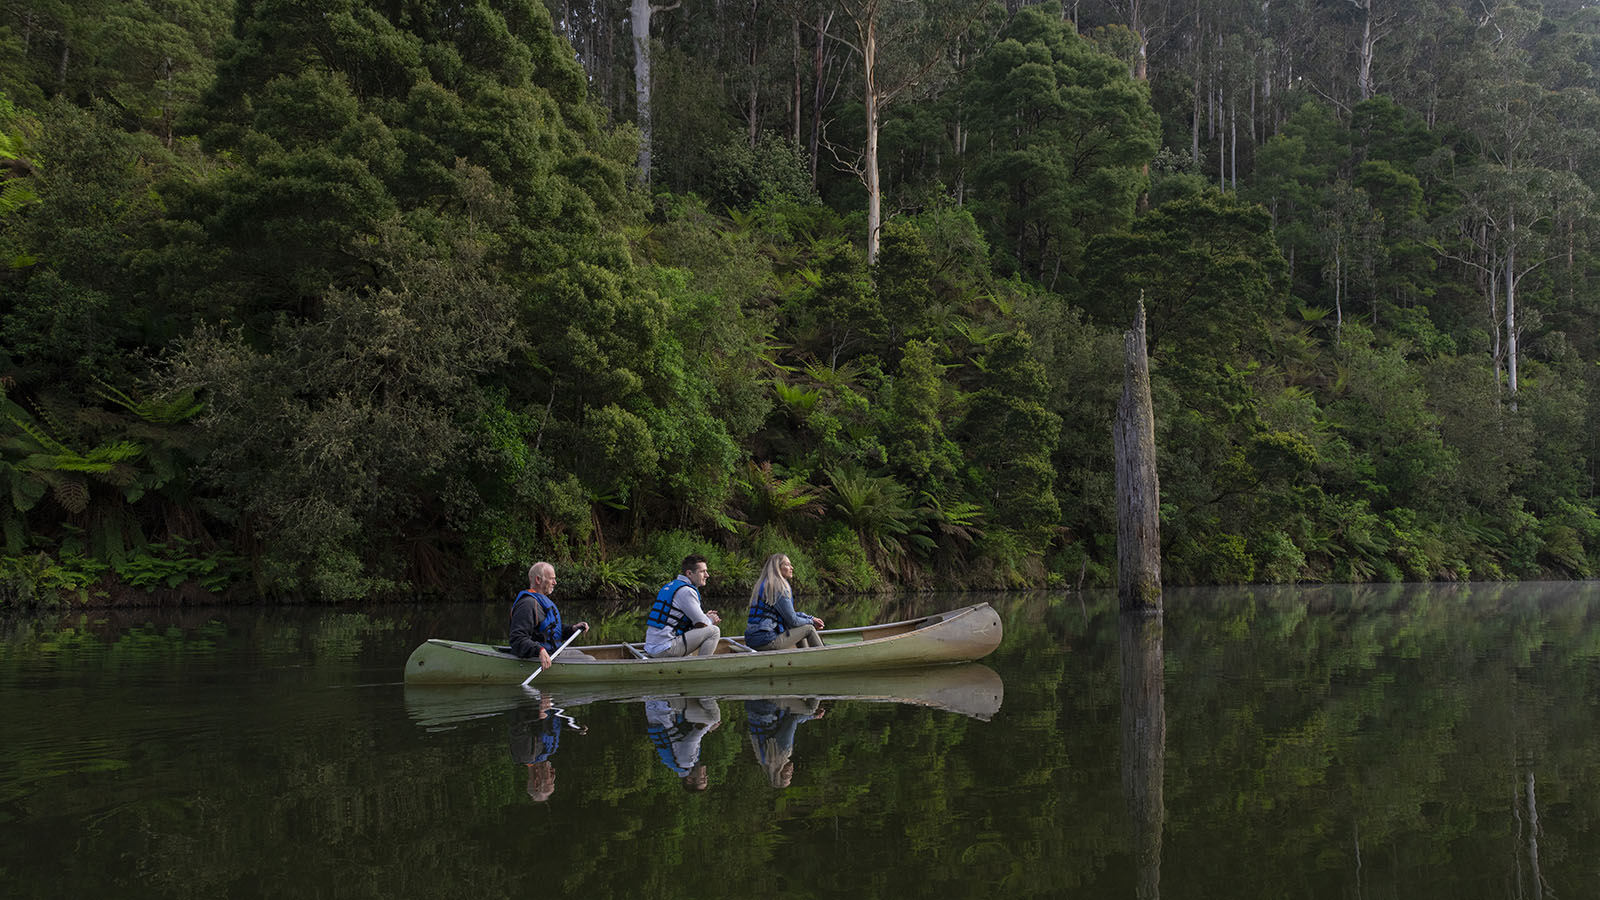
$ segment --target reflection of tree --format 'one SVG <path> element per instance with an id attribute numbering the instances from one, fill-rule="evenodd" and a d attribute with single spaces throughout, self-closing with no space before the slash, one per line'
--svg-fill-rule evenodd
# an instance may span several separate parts
<path id="1" fill-rule="evenodd" d="M 390 678 L 421 632 L 461 633 L 422 615 L 261 610 L 144 629 L 13 627 L 0 653 L 0 692 L 9 720 L 1 751 L 0 862 L 9 896 L 99 895 L 113 882 L 118 896 L 524 896 L 533 884 L 556 896 L 748 897 L 750 881 L 706 873 L 778 872 L 770 896 L 1134 896 L 1156 832 L 1128 836 L 1119 747 L 1122 719 L 1114 596 L 997 598 L 1008 637 L 989 664 L 1006 677 L 1005 707 L 988 723 L 923 708 L 841 701 L 796 733 L 794 754 L 805 770 L 788 791 L 772 791 L 742 728 L 725 727 L 702 742 L 712 789 L 689 795 L 664 774 L 635 704 L 585 706 L 586 736 L 561 746 L 559 786 L 547 804 L 529 803 L 523 769 L 507 758 L 505 718 L 470 719 L 447 731 L 429 731 L 408 719 Z M 1582 897 L 1600 876 L 1600 593 L 1589 585 L 1168 590 L 1164 640 L 1166 748 L 1160 857 L 1170 897 L 1238 896 L 1474 898 L 1512 894 L 1520 870 L 1524 896 Z M 485 634 L 504 625 L 502 604 L 482 614 Z M 1163 771 L 1150 761 L 1126 783 Z"/>
<path id="2" fill-rule="evenodd" d="M 1561 752 L 1549 745 L 1556 731 L 1594 733 L 1596 610 L 1592 588 L 1580 603 L 1575 586 L 1335 588 L 1228 592 L 1195 610 L 1176 600 L 1168 604 L 1174 633 L 1184 635 L 1167 653 L 1184 694 L 1169 732 L 1174 763 L 1168 785 L 1168 870 L 1181 866 L 1192 884 L 1252 885 L 1252 893 L 1306 893 L 1307 872 L 1333 896 L 1342 882 L 1361 895 L 1462 896 L 1466 886 L 1511 881 L 1504 842 L 1516 826 L 1506 799 L 1507 750 L 1539 760 L 1539 772 L 1582 772 L 1594 764 L 1595 748 L 1569 739 Z M 1544 876 L 1584 885 L 1595 873 L 1593 836 L 1580 832 L 1588 856 L 1561 840 L 1541 842 Z"/>
<path id="3" fill-rule="evenodd" d="M 1119 617 L 1119 641 L 1122 691 L 1121 728 L 1122 783 L 1131 820 L 1133 857 L 1136 868 L 1136 896 L 1141 900 L 1159 900 L 1162 842 L 1165 813 L 1163 794 L 1166 733 L 1164 698 L 1163 619 L 1161 612 L 1123 611 Z"/>

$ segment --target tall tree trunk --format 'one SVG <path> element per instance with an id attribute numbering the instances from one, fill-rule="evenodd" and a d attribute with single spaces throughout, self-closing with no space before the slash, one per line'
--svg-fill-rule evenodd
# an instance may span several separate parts
<path id="1" fill-rule="evenodd" d="M 792 20 L 792 35 L 793 43 L 792 64 L 793 74 L 791 138 L 796 148 L 800 147 L 802 136 L 803 75 L 803 50 L 800 18 L 796 17 Z"/>
<path id="2" fill-rule="evenodd" d="M 1202 107 L 1201 92 L 1202 82 L 1198 66 L 1195 72 L 1193 83 L 1193 103 L 1191 127 L 1191 158 L 1198 171 L 1200 162 L 1200 151 L 1201 117 Z"/>
<path id="3" fill-rule="evenodd" d="M 1496 398 L 1504 388 L 1504 350 L 1503 339 L 1504 319 L 1501 314 L 1499 293 L 1500 283 L 1499 274 L 1492 258 L 1486 250 L 1480 285 L 1486 288 L 1484 292 L 1488 309 L 1488 320 L 1490 325 L 1491 351 Z M 1480 232 L 1487 230 L 1480 226 Z"/>
<path id="4" fill-rule="evenodd" d="M 1131 0 L 1130 5 L 1130 25 L 1136 41 L 1136 54 L 1134 64 L 1133 76 L 1136 81 L 1144 82 L 1148 80 L 1148 44 L 1142 19 L 1142 0 Z"/>
<path id="5" fill-rule="evenodd" d="M 1361 12 L 1361 22 L 1362 30 L 1358 52 L 1358 71 L 1357 76 L 1358 98 L 1363 101 L 1371 98 L 1372 94 L 1371 75 L 1376 39 L 1373 34 L 1372 11 L 1372 0 L 1350 0 Z"/>
<path id="6" fill-rule="evenodd" d="M 869 266 L 875 263 L 881 233 L 881 189 L 878 163 L 879 97 L 875 71 L 877 57 L 875 17 L 868 17 L 862 31 L 862 46 L 865 89 L 864 93 L 866 134 L 863 163 L 868 197 L 866 259 Z"/>
<path id="7" fill-rule="evenodd" d="M 1515 266 L 1516 261 L 1515 238 L 1515 212 L 1510 215 L 1510 232 L 1512 239 L 1509 243 L 1505 272 L 1505 317 L 1508 388 L 1510 407 L 1513 411 L 1517 411 L 1518 373 L 1518 333 L 1516 317 L 1516 289 Z"/>
<path id="8" fill-rule="evenodd" d="M 1236 193 L 1238 189 L 1237 180 L 1237 100 L 1236 96 L 1230 101 L 1229 110 L 1229 135 L 1231 147 L 1229 173 L 1232 188 Z"/>
<path id="9" fill-rule="evenodd" d="M 1342 324 L 1343 320 L 1342 305 L 1343 301 L 1342 290 L 1344 282 L 1343 269 L 1342 248 L 1336 244 L 1334 248 L 1334 278 L 1336 317 L 1335 345 L 1339 344 L 1342 336 Z"/>
<path id="10" fill-rule="evenodd" d="M 1132 328 L 1124 336 L 1124 389 L 1115 413 L 1114 436 L 1117 517 L 1119 606 L 1122 611 L 1161 611 L 1162 599 L 1159 515 L 1159 482 L 1156 464 L 1155 430 L 1150 387 L 1144 302 L 1141 292 Z"/>
<path id="11" fill-rule="evenodd" d="M 653 14 L 673 10 L 682 3 L 678 0 L 667 6 L 653 6 L 646 0 L 631 0 L 630 21 L 634 52 L 635 91 L 637 124 L 640 132 L 638 183 L 647 189 L 651 183 L 653 133 L 651 113 L 651 23 Z M 607 29 L 609 34 L 616 29 Z"/>
<path id="12" fill-rule="evenodd" d="M 648 0 L 631 0 L 630 13 L 632 37 L 634 45 L 634 64 L 636 111 L 636 122 L 640 133 L 638 157 L 638 183 L 647 189 L 651 181 L 652 152 L 651 89 L 651 60 L 650 27 L 653 8 Z"/>
<path id="13" fill-rule="evenodd" d="M 760 60 L 758 34 L 756 23 L 758 8 L 758 0 L 750 0 L 748 25 L 749 41 L 747 60 L 747 69 L 749 77 L 749 85 L 747 99 L 747 142 L 751 149 L 755 148 L 759 134 L 759 116 L 758 107 L 760 80 L 757 76 L 756 68 Z"/>
<path id="14" fill-rule="evenodd" d="M 964 207 L 965 175 L 965 150 L 967 139 L 967 133 L 962 124 L 963 108 L 958 98 L 956 108 L 957 112 L 954 127 L 952 146 L 955 159 L 956 174 L 954 191 L 957 208 Z M 955 58 L 957 72 L 960 71 L 965 59 L 962 41 L 958 39 Z"/>
<path id="15" fill-rule="evenodd" d="M 1191 136 L 1191 157 L 1197 173 L 1200 166 L 1200 124 L 1202 104 L 1201 98 L 1202 76 L 1202 63 L 1199 50 L 1203 43 L 1201 35 L 1201 19 L 1200 6 L 1196 4 L 1194 25 L 1195 41 L 1195 50 L 1193 64 L 1193 102 Z"/>
<path id="16" fill-rule="evenodd" d="M 816 42 L 813 57 L 814 91 L 811 128 L 808 149 L 813 189 L 817 186 L 820 155 L 820 136 L 822 131 L 825 90 L 826 37 L 831 24 L 832 14 L 819 11 L 817 15 Z"/>
<path id="17" fill-rule="evenodd" d="M 162 129 L 165 146 L 170 150 L 173 144 L 173 84 L 172 61 L 171 56 L 166 56 L 163 61 L 164 83 L 162 114 Z"/>
<path id="18" fill-rule="evenodd" d="M 1216 92 L 1215 112 L 1214 117 L 1217 123 L 1214 128 L 1218 147 L 1218 160 L 1219 190 L 1227 191 L 1226 148 L 1226 135 L 1224 129 L 1220 127 L 1221 111 L 1223 107 L 1224 99 L 1223 88 L 1219 86 Z"/>

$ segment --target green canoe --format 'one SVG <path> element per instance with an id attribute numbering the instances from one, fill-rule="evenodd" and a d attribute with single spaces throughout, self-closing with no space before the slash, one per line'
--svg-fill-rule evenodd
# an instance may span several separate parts
<path id="1" fill-rule="evenodd" d="M 696 679 L 888 669 L 971 661 L 991 653 L 1002 641 L 1001 619 L 986 602 L 960 609 L 901 622 L 821 632 L 826 647 L 757 652 L 749 649 L 737 638 L 723 638 L 715 654 L 703 657 L 652 659 L 644 656 L 641 645 L 629 643 L 578 647 L 595 658 L 589 661 L 560 659 L 538 677 L 537 686 L 678 681 Z M 538 660 L 520 659 L 503 647 L 431 638 L 414 650 L 404 667 L 406 684 L 519 684 L 535 671 Z"/>

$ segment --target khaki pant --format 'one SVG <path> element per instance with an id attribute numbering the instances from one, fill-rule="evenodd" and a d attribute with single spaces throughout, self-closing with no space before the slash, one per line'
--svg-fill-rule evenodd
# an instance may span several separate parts
<path id="1" fill-rule="evenodd" d="M 791 628 L 780 634 L 771 642 L 757 649 L 762 650 L 782 650 L 797 647 L 822 647 L 823 643 L 814 626 L 809 623 L 795 628 Z"/>
<path id="2" fill-rule="evenodd" d="M 692 655 L 709 656 L 715 652 L 721 636 L 719 627 L 712 625 L 708 625 L 692 629 L 675 638 L 671 646 L 662 653 L 656 654 L 657 658 L 684 657 Z"/>

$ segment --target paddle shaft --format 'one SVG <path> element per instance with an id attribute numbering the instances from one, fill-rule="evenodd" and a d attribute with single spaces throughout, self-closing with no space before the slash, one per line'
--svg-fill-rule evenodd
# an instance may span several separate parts
<path id="1" fill-rule="evenodd" d="M 551 662 L 554 663 L 556 657 L 570 645 L 579 635 L 583 633 L 584 629 L 578 629 L 564 642 L 556 649 L 555 653 L 551 654 Z M 527 685 L 539 675 L 543 671 L 545 667 L 541 666 L 534 671 L 530 676 L 522 682 L 523 687 Z"/>

